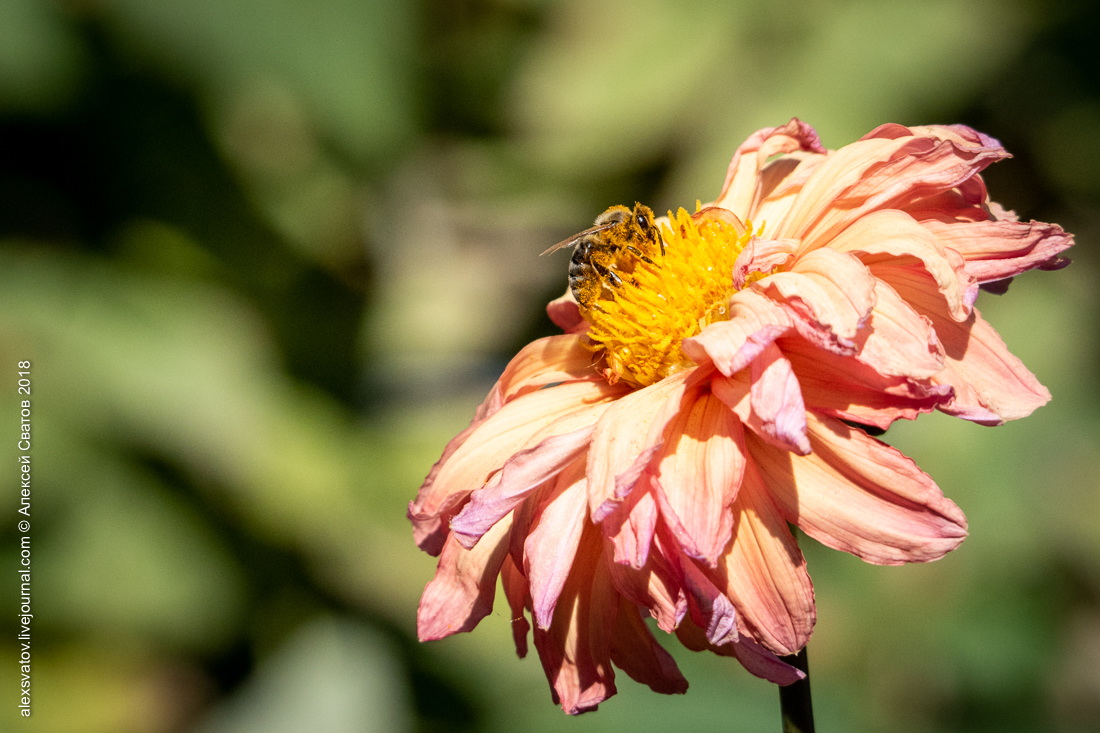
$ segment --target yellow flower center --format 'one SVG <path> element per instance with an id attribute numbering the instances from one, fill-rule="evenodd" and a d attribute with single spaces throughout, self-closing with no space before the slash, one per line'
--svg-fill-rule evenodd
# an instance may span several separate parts
<path id="1" fill-rule="evenodd" d="M 647 386 L 694 364 L 681 350 L 682 339 L 694 336 L 711 323 L 728 319 L 728 299 L 735 290 L 733 279 L 734 263 L 753 235 L 751 222 L 743 233 L 732 224 L 716 219 L 695 220 L 681 207 L 674 218 L 669 211 L 670 225 L 662 224 L 661 231 L 665 246 L 664 254 L 650 262 L 635 258 L 632 271 L 622 274 L 622 285 L 611 290 L 611 296 L 581 310 L 591 326 L 588 335 L 595 349 L 604 351 L 610 381 L 621 379 L 637 386 Z"/>

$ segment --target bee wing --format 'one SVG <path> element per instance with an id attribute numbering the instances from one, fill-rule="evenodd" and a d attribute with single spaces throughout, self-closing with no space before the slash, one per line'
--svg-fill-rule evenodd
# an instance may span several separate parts
<path id="1" fill-rule="evenodd" d="M 611 228 L 617 224 L 609 223 L 599 226 L 595 226 L 574 235 L 552 246 L 540 254 L 540 256 L 549 254 L 563 248 L 573 245 L 581 239 L 588 235 L 602 231 Z"/>

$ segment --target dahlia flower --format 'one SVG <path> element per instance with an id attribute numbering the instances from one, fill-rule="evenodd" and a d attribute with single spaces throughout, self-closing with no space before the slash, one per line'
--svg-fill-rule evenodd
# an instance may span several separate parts
<path id="1" fill-rule="evenodd" d="M 934 409 L 989 426 L 1026 416 L 1051 397 L 973 306 L 980 286 L 1002 292 L 1009 279 L 1030 268 L 1057 269 L 1073 238 L 1056 225 L 1022 221 L 989 199 L 979 171 L 1008 156 L 998 141 L 964 126 L 906 127 L 889 123 L 837 151 L 825 151 L 811 126 L 796 120 L 754 133 L 736 152 L 717 200 L 659 222 L 666 251 L 652 261 L 636 261 L 595 305 L 584 309 L 568 294 L 547 306 L 551 318 L 566 333 L 534 341 L 513 358 L 465 430 L 450 442 L 408 509 L 417 544 L 441 560 L 419 603 L 418 628 L 421 641 L 470 630 L 491 610 L 498 575 L 511 608 L 517 653 L 524 657 L 530 630 L 556 701 L 571 715 L 592 709 L 615 692 L 613 666 L 661 693 L 683 693 L 688 684 L 642 619 L 649 616 L 689 648 L 736 657 L 751 673 L 785 686 L 803 675 L 780 659 L 804 647 L 816 622 L 813 585 L 788 522 L 823 544 L 880 565 L 933 561 L 958 546 L 967 534 L 966 517 L 910 459 L 868 434 Z"/>

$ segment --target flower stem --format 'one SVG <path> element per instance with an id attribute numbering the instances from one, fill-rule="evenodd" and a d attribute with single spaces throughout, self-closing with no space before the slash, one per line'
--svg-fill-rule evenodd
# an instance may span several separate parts
<path id="1" fill-rule="evenodd" d="M 813 716 L 807 652 L 804 648 L 796 654 L 784 657 L 782 659 L 805 673 L 805 678 L 790 685 L 779 688 L 783 733 L 814 733 L 815 729 Z"/>

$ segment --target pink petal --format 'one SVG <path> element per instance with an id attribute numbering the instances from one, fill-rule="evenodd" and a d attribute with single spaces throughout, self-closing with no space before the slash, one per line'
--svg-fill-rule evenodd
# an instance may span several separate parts
<path id="1" fill-rule="evenodd" d="M 579 310 L 579 306 L 569 289 L 566 293 L 548 304 L 546 310 L 550 320 L 567 334 L 585 334 L 590 326 Z"/>
<path id="2" fill-rule="evenodd" d="M 781 127 L 765 128 L 754 133 L 737 150 L 730 164 L 722 191 L 715 203 L 742 216 L 748 214 L 757 194 L 758 175 L 768 158 L 774 155 L 802 150 L 818 153 L 825 153 L 815 129 L 793 117 L 790 122 Z"/>
<path id="3" fill-rule="evenodd" d="M 999 140 L 967 126 L 959 124 L 935 125 L 912 126 L 908 128 L 911 134 L 920 135 L 951 140 L 962 146 L 972 148 L 999 151 L 1003 151 L 1003 146 Z M 868 136 L 875 134 L 873 130 Z"/>
<path id="4" fill-rule="evenodd" d="M 781 514 L 769 496 L 767 487 L 754 466 L 750 463 L 740 492 L 733 508 L 736 519 L 734 542 L 718 567 L 715 582 L 733 602 L 749 634 L 771 651 L 781 655 L 794 654 L 808 642 L 816 617 L 813 589 L 804 559 Z"/>
<path id="5" fill-rule="evenodd" d="M 474 421 L 479 421 L 492 414 L 505 403 L 516 397 L 552 384 L 570 381 L 599 378 L 593 366 L 593 354 L 583 344 L 579 335 L 562 335 L 542 338 L 528 344 L 512 359 L 477 411 Z"/>
<path id="6" fill-rule="evenodd" d="M 872 312 L 869 332 L 857 359 L 873 368 L 884 376 L 917 379 L 927 379 L 938 373 L 944 366 L 943 350 L 930 320 L 914 311 L 889 285 L 880 280 L 875 280 L 876 304 Z"/>
<path id="7" fill-rule="evenodd" d="M 886 376 L 856 357 L 842 357 L 818 349 L 800 339 L 786 338 L 777 342 L 798 376 L 802 395 L 807 407 L 820 413 L 884 429 L 897 419 L 915 419 L 918 414 L 930 412 L 939 406 L 949 403 L 954 397 L 954 391 L 949 385 L 936 385 L 928 381 Z"/>
<path id="8" fill-rule="evenodd" d="M 537 514 L 536 523 L 528 535 L 524 545 L 524 570 L 529 581 L 532 600 L 533 616 L 538 627 L 545 630 L 549 628 L 555 608 L 575 558 L 586 516 L 586 484 L 584 476 L 585 463 L 583 458 L 575 462 L 559 476 L 554 492 L 543 502 Z"/>
<path id="9" fill-rule="evenodd" d="M 773 342 L 768 346 L 759 357 L 752 362 L 750 400 L 752 410 L 759 421 L 752 427 L 772 443 L 804 455 L 810 451 L 806 430 L 805 408 L 799 383 L 790 364 Z"/>
<path id="10" fill-rule="evenodd" d="M 855 348 L 855 339 L 875 303 L 875 279 L 863 264 L 853 255 L 822 248 L 799 258 L 789 271 L 773 274 L 753 286 L 770 292 L 775 291 L 804 319 L 829 334 L 842 348 Z"/>
<path id="11" fill-rule="evenodd" d="M 1050 400 L 1050 393 L 1005 345 L 996 332 L 975 309 L 966 321 L 959 323 L 950 318 L 941 300 L 926 276 L 891 274 L 891 284 L 917 311 L 930 318 L 945 352 L 945 367 L 933 380 L 939 383 L 949 385 L 955 389 L 955 403 L 941 407 L 944 412 L 984 424 L 995 424 L 1024 417 Z"/>
<path id="12" fill-rule="evenodd" d="M 747 230 L 746 226 L 738 216 L 731 210 L 718 206 L 711 205 L 702 208 L 691 215 L 691 219 L 698 224 L 703 222 L 710 221 L 718 222 L 727 226 L 736 232 L 738 236 L 744 235 Z"/>
<path id="13" fill-rule="evenodd" d="M 525 557 L 524 546 L 528 536 L 537 519 L 542 503 L 554 490 L 557 486 L 557 479 L 551 481 L 547 481 L 540 485 L 515 508 L 512 513 L 512 529 L 510 533 L 509 556 L 518 573 L 524 574 Z"/>
<path id="14" fill-rule="evenodd" d="M 733 281 L 735 289 L 739 290 L 745 287 L 748 277 L 755 273 L 769 273 L 778 268 L 786 265 L 793 257 L 798 247 L 798 241 L 793 239 L 781 240 L 770 240 L 753 237 L 737 258 L 734 265 Z"/>
<path id="15" fill-rule="evenodd" d="M 454 506 L 471 492 L 482 487 L 495 472 L 514 454 L 533 445 L 527 445 L 533 438 L 536 445 L 541 439 L 538 434 L 559 419 L 574 412 L 579 419 L 588 416 L 583 408 L 611 401 L 628 390 L 624 387 L 608 385 L 604 380 L 571 382 L 534 391 L 508 402 L 495 413 L 480 423 L 439 467 L 425 484 L 410 510 L 419 519 L 426 519 Z M 563 433 L 585 426 L 583 422 L 569 427 L 561 425 L 549 434 Z"/>
<path id="16" fill-rule="evenodd" d="M 518 658 L 525 658 L 528 650 L 527 635 L 531 627 L 524 614 L 526 599 L 528 595 L 528 583 L 523 574 L 517 568 L 509 554 L 504 559 L 500 573 L 503 588 L 510 607 L 513 638 Z"/>
<path id="17" fill-rule="evenodd" d="M 673 517 L 681 532 L 677 538 L 684 552 L 713 566 L 730 540 L 732 525 L 732 516 L 729 509 L 740 484 L 745 462 L 741 422 L 719 399 L 709 394 L 704 394 L 681 410 L 668 424 L 665 430 L 663 449 L 658 459 L 654 481 L 659 481 L 658 499 L 665 517 Z"/>
<path id="18" fill-rule="evenodd" d="M 679 574 L 659 552 L 651 552 L 643 568 L 635 568 L 615 562 L 608 563 L 612 580 L 619 593 L 638 606 L 648 608 L 662 630 L 671 633 L 681 622 L 687 612 L 687 600 L 679 578 Z M 605 540 L 605 549 L 611 544 Z"/>
<path id="19" fill-rule="evenodd" d="M 418 492 L 416 499 L 409 504 L 406 517 L 413 523 L 414 539 L 418 547 L 432 556 L 438 556 L 448 535 L 448 524 L 463 496 L 454 495 L 443 502 L 446 506 L 438 505 L 433 513 L 423 513 L 420 508 L 427 505 L 441 467 L 445 464 L 459 447 L 461 447 L 482 421 L 475 419 L 471 424 L 447 444 L 440 459 L 434 464 Z"/>
<path id="20" fill-rule="evenodd" d="M 730 645 L 739 662 L 752 674 L 781 686 L 786 686 L 805 678 L 805 673 L 781 660 L 771 652 L 747 637 L 743 637 Z"/>
<path id="21" fill-rule="evenodd" d="M 907 213 L 891 209 L 871 213 L 855 222 L 841 233 L 829 244 L 829 249 L 855 254 L 874 274 L 877 263 L 895 267 L 921 268 L 933 277 L 947 302 L 954 320 L 964 320 L 970 312 L 967 294 L 972 285 L 972 278 L 967 274 L 964 259 L 954 250 L 945 248 L 932 232 L 917 222 Z"/>
<path id="22" fill-rule="evenodd" d="M 776 339 L 794 329 L 796 318 L 793 313 L 751 286 L 733 294 L 729 302 L 730 320 L 713 323 L 706 327 L 696 336 L 683 340 L 682 349 L 687 356 L 699 364 L 712 363 L 724 375 L 731 376 L 745 367 Z"/>
<path id="23" fill-rule="evenodd" d="M 536 625 L 533 636 L 544 670 L 551 685 L 553 697 L 567 714 L 573 715 L 595 709 L 600 702 L 615 694 L 614 675 L 610 657 L 611 637 L 619 602 L 600 551 L 601 538 L 593 525 L 586 524 L 574 565 L 560 597 L 550 627 L 544 631 Z"/>
<path id="24" fill-rule="evenodd" d="M 827 546 L 854 554 L 868 562 L 887 565 L 936 560 L 959 545 L 966 536 L 966 517 L 912 461 L 893 448 L 831 418 L 809 415 L 808 426 L 813 453 L 805 457 L 779 451 L 749 435 L 749 450 L 784 518 Z"/>
<path id="25" fill-rule="evenodd" d="M 746 216 L 765 229 L 764 231 L 758 229 L 756 233 L 771 236 L 772 225 L 784 220 L 793 206 L 798 202 L 798 196 L 817 168 L 828 158 L 828 154 L 819 154 L 799 151 L 778 158 L 765 165 L 761 171 L 755 202 Z"/>
<path id="26" fill-rule="evenodd" d="M 651 491 L 639 489 L 631 492 L 629 496 L 602 520 L 603 534 L 613 543 L 612 558 L 614 562 L 629 565 L 635 568 L 640 568 L 646 565 L 656 526 L 658 511 L 656 499 Z"/>
<path id="27" fill-rule="evenodd" d="M 920 223 L 936 236 L 944 245 L 960 253 L 966 260 L 965 269 L 979 282 L 994 281 L 1014 276 L 1033 268 L 1047 269 L 1058 264 L 1059 254 L 1073 245 L 1073 236 L 1056 225 L 1033 221 L 1028 223 L 1013 221 L 946 222 L 929 219 Z"/>
<path id="28" fill-rule="evenodd" d="M 784 436 L 771 427 L 766 425 L 763 417 L 757 413 L 751 404 L 751 379 L 749 374 L 741 372 L 730 377 L 716 375 L 711 381 L 712 393 L 732 410 L 742 423 L 763 439 L 778 448 L 801 453 L 808 449 L 808 442 L 804 446 L 799 444 L 797 432 L 794 436 Z M 806 346 L 816 353 L 821 353 L 818 349 Z M 796 340 L 802 343 L 800 339 L 786 339 L 787 341 Z"/>
<path id="29" fill-rule="evenodd" d="M 689 685 L 680 672 L 673 658 L 660 646 L 642 620 L 637 606 L 620 596 L 620 604 L 611 644 L 611 658 L 614 663 L 636 681 L 650 687 L 653 691 L 664 694 L 684 694 Z"/>
<path id="30" fill-rule="evenodd" d="M 805 674 L 781 660 L 775 655 L 745 636 L 740 637 L 738 641 L 720 646 L 714 646 L 707 641 L 704 631 L 688 619 L 676 629 L 677 637 L 686 648 L 693 651 L 709 651 L 722 656 L 735 657 L 750 673 L 774 683 L 784 686 L 805 678 Z"/>
<path id="31" fill-rule="evenodd" d="M 512 518 L 506 517 L 493 527 L 473 550 L 466 550 L 452 537 L 445 542 L 435 576 L 426 586 L 420 601 L 417 620 L 418 636 L 421 641 L 441 639 L 452 634 L 472 630 L 482 618 L 492 611 L 496 579 L 508 550 L 508 537 Z"/>
<path id="32" fill-rule="evenodd" d="M 468 503 L 451 522 L 451 529 L 458 541 L 467 548 L 473 547 L 484 533 L 502 517 L 511 511 L 540 484 L 554 477 L 587 449 L 595 426 L 591 425 L 565 434 L 551 436 L 541 441 L 535 447 L 518 452 L 509 458 L 499 473 L 484 487 L 473 492 Z"/>
<path id="33" fill-rule="evenodd" d="M 587 469 L 590 512 L 594 521 L 602 521 L 626 497 L 641 474 L 641 467 L 635 465 L 640 454 L 658 442 L 665 423 L 676 414 L 689 378 L 695 370 L 688 370 L 671 376 L 657 383 L 626 395 L 612 404 L 597 423 L 590 450 Z M 617 478 L 626 473 L 629 479 L 617 483 Z"/>
<path id="34" fill-rule="evenodd" d="M 688 601 L 689 614 L 692 622 L 704 629 L 707 642 L 717 647 L 738 640 L 737 615 L 735 608 L 730 600 L 690 558 L 681 555 L 679 564 Z"/>
<path id="35" fill-rule="evenodd" d="M 846 146 L 839 150 L 818 167 L 804 187 L 798 201 L 773 236 L 780 238 L 801 238 L 805 252 L 822 246 L 853 222 L 873 211 L 886 208 L 902 208 L 922 199 L 959 186 L 993 162 L 1009 157 L 1002 148 L 967 141 L 953 131 L 926 129 L 913 129 L 914 136 L 893 138 L 871 137 Z"/>

